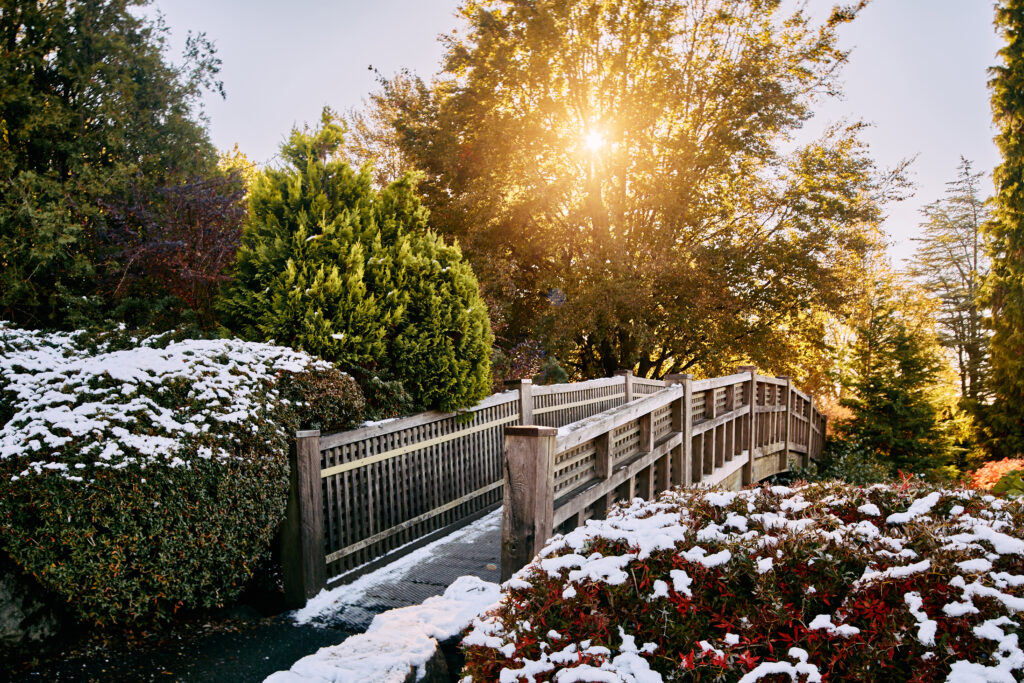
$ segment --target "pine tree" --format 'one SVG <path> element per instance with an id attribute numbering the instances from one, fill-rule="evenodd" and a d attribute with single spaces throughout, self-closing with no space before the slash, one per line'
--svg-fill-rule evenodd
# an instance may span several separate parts
<path id="1" fill-rule="evenodd" d="M 951 444 L 940 422 L 940 409 L 936 398 L 941 362 L 936 341 L 925 330 L 915 327 L 900 308 L 896 293 L 884 283 L 875 283 L 866 317 L 858 328 L 853 351 L 853 377 L 849 384 L 850 394 L 840 403 L 852 411 L 852 417 L 842 425 L 842 431 L 877 455 L 894 471 L 923 473 L 947 464 Z"/>
<path id="2" fill-rule="evenodd" d="M 989 440 L 988 447 L 994 456 L 1016 456 L 1024 452 L 1024 134 L 1024 103 L 1020 95 L 1024 88 L 1024 0 L 1002 0 L 996 8 L 996 25 L 1007 42 L 999 53 L 1004 63 L 992 68 L 993 77 L 990 82 L 994 119 L 1000 131 L 996 139 L 1004 160 L 994 173 L 996 189 L 994 217 L 986 226 L 992 261 L 991 273 L 986 284 L 985 301 L 991 313 L 991 386 L 994 396 L 985 419 Z"/>
<path id="3" fill-rule="evenodd" d="M 491 331 L 475 278 L 459 250 L 428 230 L 427 213 L 415 195 L 415 179 L 409 174 L 378 191 L 372 187 L 372 168 L 353 169 L 342 157 L 343 129 L 327 109 L 317 131 L 294 130 L 280 153 L 288 165 L 280 169 L 267 169 L 255 179 L 250 196 L 250 215 L 239 251 L 235 279 L 219 306 L 228 325 L 246 338 L 275 340 L 319 355 L 361 375 L 401 380 L 419 407 L 450 410 L 468 406 L 489 392 Z"/>

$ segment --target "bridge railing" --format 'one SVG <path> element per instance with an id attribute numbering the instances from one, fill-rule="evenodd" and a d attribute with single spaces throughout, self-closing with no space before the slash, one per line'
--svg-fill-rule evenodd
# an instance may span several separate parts
<path id="1" fill-rule="evenodd" d="M 792 387 L 790 379 L 758 375 L 753 367 L 744 366 L 731 376 L 695 381 L 688 375 L 669 375 L 666 387 L 559 429 L 538 424 L 505 427 L 502 551 L 503 581 L 531 560 L 555 530 L 573 528 L 590 518 L 602 518 L 615 500 L 650 499 L 659 491 L 678 485 L 703 484 L 737 488 L 789 469 L 791 455 L 798 455 L 803 463 L 820 454 L 826 419 L 813 407 L 813 399 Z"/>
<path id="2" fill-rule="evenodd" d="M 291 492 L 281 536 L 281 560 L 288 603 L 298 606 L 331 582 L 346 580 L 398 549 L 439 537 L 498 506 L 504 497 L 506 428 L 529 426 L 559 428 L 608 419 L 609 412 L 638 404 L 654 407 L 606 430 L 612 473 L 626 463 L 629 489 L 621 482 L 605 491 L 605 503 L 681 483 L 712 481 L 732 485 L 741 478 L 739 458 L 749 441 L 750 370 L 743 374 L 694 382 L 689 376 L 671 376 L 665 381 L 638 378 L 625 371 L 612 377 L 567 384 L 535 386 L 527 379 L 512 383 L 508 391 L 490 396 L 469 410 L 454 413 L 429 412 L 336 433 L 298 432 L 291 455 Z M 560 452 L 554 477 L 558 500 L 598 482 L 596 449 L 603 447 L 600 434 Z M 815 454 L 825 430 L 806 395 L 790 392 L 790 452 Z M 675 466 L 657 457 L 653 468 L 636 464 L 642 443 L 663 450 L 666 437 L 678 431 L 684 461 Z M 778 379 L 757 376 L 756 400 L 776 405 L 784 392 Z M 573 503 L 560 512 L 559 523 L 592 515 L 597 507 L 593 501 L 569 516 Z M 784 419 L 772 414 L 774 435 Z M 757 443 L 760 449 L 777 447 L 777 437 L 770 443 Z M 761 478 L 760 469 L 742 481 Z M 768 422 L 758 414 L 758 430 Z M 674 396 L 682 390 L 688 398 Z"/>
<path id="3" fill-rule="evenodd" d="M 557 427 L 583 419 L 629 401 L 635 396 L 664 389 L 665 382 L 634 377 L 625 371 L 615 376 L 573 383 L 535 386 L 528 379 L 510 383 L 508 391 L 490 396 L 468 410 L 448 413 L 434 411 L 368 425 L 354 430 L 325 434 L 314 431 L 298 432 L 291 458 L 291 496 L 282 535 L 282 565 L 288 602 L 298 606 L 330 582 L 343 580 L 401 547 L 426 542 L 497 507 L 501 501 L 503 481 L 504 426 L 536 424 Z"/>

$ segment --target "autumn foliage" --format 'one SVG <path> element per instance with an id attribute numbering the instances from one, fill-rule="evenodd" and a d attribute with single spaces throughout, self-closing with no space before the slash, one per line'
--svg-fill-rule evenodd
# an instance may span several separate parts
<path id="1" fill-rule="evenodd" d="M 992 488 L 1005 474 L 1015 470 L 1024 470 L 1024 458 L 1004 458 L 1004 459 L 988 462 L 970 475 L 970 483 L 974 488 L 987 490 Z"/>

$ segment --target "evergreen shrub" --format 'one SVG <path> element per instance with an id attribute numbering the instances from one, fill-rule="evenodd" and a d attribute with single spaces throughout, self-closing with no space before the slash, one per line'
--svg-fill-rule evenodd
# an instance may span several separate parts
<path id="1" fill-rule="evenodd" d="M 1024 599 L 1024 504 L 962 489 L 942 489 L 912 482 L 901 485 L 850 486 L 833 483 L 794 487 L 762 487 L 733 492 L 688 488 L 666 492 L 655 502 L 635 501 L 551 541 L 535 560 L 503 586 L 503 599 L 492 612 L 477 619 L 465 641 L 464 683 L 491 681 L 851 681 L 1014 681 L 1024 675 L 1021 611 Z"/>
<path id="2" fill-rule="evenodd" d="M 893 481 L 894 477 L 888 466 L 869 448 L 851 439 L 828 438 L 819 461 L 812 461 L 807 468 L 800 467 L 793 469 L 787 478 L 792 481 L 801 480 L 811 482 L 837 481 L 857 485 L 866 485 Z"/>
<path id="3" fill-rule="evenodd" d="M 244 228 L 233 283 L 219 305 L 227 325 L 246 338 L 276 341 L 317 355 L 382 382 L 401 382 L 417 407 L 450 410 L 471 406 L 489 392 L 492 333 L 474 274 L 458 248 L 427 229 L 427 213 L 415 194 L 415 177 L 408 175 L 380 190 L 373 187 L 370 167 L 354 170 L 342 157 L 342 129 L 326 111 L 320 128 L 313 132 L 294 130 L 280 153 L 288 166 L 260 173 L 251 188 L 249 218 Z"/>
<path id="4" fill-rule="evenodd" d="M 125 332 L 97 336 L 88 333 L 50 334 L 22 331 L 0 324 L 0 400 L 4 420 L 0 430 L 0 546 L 45 588 L 64 598 L 82 622 L 103 624 L 157 621 L 180 609 L 221 606 L 238 596 L 268 548 L 285 509 L 288 477 L 288 439 L 306 402 L 313 404 L 317 419 L 342 423 L 358 410 L 314 396 L 308 401 L 308 388 L 344 384 L 330 365 L 283 347 L 232 340 L 175 340 L 173 335 L 139 338 Z M 281 395 L 281 379 L 288 377 L 288 400 Z M 325 372 L 323 384 L 311 380 Z"/>

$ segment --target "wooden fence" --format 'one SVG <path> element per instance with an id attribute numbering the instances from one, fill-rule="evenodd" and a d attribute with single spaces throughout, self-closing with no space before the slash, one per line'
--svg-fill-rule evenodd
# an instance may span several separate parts
<path id="1" fill-rule="evenodd" d="M 688 375 L 669 376 L 667 388 L 562 428 L 528 425 L 507 427 L 502 542 L 502 581 L 529 562 L 555 530 L 574 528 L 589 518 L 602 518 L 615 500 L 652 499 L 657 492 L 673 486 L 695 484 L 719 485 L 734 489 L 789 469 L 790 457 L 796 454 L 804 464 L 821 453 L 826 418 L 814 408 L 812 398 L 791 386 L 789 379 L 758 375 L 753 367 L 743 366 L 736 375 L 697 381 Z"/>
<path id="2" fill-rule="evenodd" d="M 523 379 L 504 393 L 492 395 L 461 414 L 432 412 L 366 426 L 355 430 L 322 435 L 315 431 L 298 432 L 291 456 L 291 491 L 282 536 L 281 556 L 287 600 L 298 606 L 329 583 L 402 546 L 442 533 L 497 506 L 502 501 L 507 427 L 566 428 L 626 406 L 664 399 L 668 382 L 637 378 L 625 371 L 614 377 L 563 385 L 535 386 Z M 574 489 L 593 478 L 581 450 L 559 472 L 561 487 Z M 668 407 L 649 417 L 658 442 L 675 427 Z M 802 422 L 793 415 L 794 430 L 806 424 L 805 435 L 823 434 L 823 423 L 815 424 L 810 399 L 799 392 L 809 417 Z M 623 422 L 621 453 L 641 439 Z M 693 415 L 719 415 L 716 398 L 707 406 L 694 407 Z M 704 400 L 706 389 L 695 389 L 693 401 Z M 692 438 L 702 437 L 709 428 L 701 426 Z M 662 487 L 670 475 L 651 483 Z"/>

